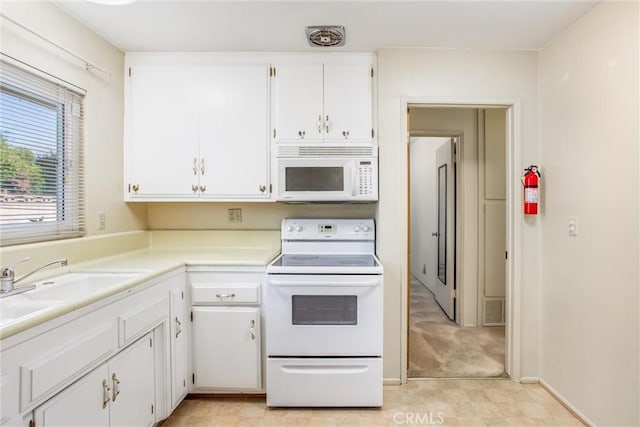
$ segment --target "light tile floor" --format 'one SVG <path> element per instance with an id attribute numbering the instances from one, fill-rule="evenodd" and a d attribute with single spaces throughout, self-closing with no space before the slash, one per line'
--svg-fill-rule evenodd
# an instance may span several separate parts
<path id="1" fill-rule="evenodd" d="M 252 397 L 190 398 L 183 401 L 169 418 L 163 423 L 161 427 L 190 426 L 313 426 L 323 427 L 344 426 L 417 426 L 434 425 L 457 426 L 582 426 L 583 424 L 569 412 L 544 389 L 537 384 L 520 384 L 504 379 L 459 380 L 439 379 L 410 381 L 404 386 L 384 386 L 384 408 L 339 409 L 323 408 L 266 408 L 264 397 Z"/>

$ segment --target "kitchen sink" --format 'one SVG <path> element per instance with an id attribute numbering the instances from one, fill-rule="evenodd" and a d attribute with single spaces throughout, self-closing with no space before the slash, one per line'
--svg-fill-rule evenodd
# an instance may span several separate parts
<path id="1" fill-rule="evenodd" d="M 113 287 L 122 284 L 139 277 L 142 273 L 68 273 L 45 280 L 36 283 L 36 289 L 26 292 L 25 296 L 34 300 L 52 300 L 65 302 L 76 300 Z"/>
<path id="2" fill-rule="evenodd" d="M 36 301 L 25 299 L 22 294 L 21 294 L 10 297 L 0 300 L 0 326 L 4 326 L 15 322 L 19 320 L 24 320 L 48 309 L 52 308 L 58 304 L 52 304 L 48 301 Z"/>
<path id="3" fill-rule="evenodd" d="M 108 272 L 90 272 L 88 273 L 67 273 L 37 282 L 34 289 L 0 299 L 0 327 L 28 319 L 67 304 L 73 304 L 77 301 L 109 291 L 146 273 L 143 272 L 112 273 Z"/>

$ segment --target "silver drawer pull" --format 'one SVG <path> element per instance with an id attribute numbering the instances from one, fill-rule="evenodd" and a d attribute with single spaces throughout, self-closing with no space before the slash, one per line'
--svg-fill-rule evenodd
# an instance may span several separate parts
<path id="1" fill-rule="evenodd" d="M 233 294 L 216 294 L 216 297 L 221 299 L 230 298 L 234 298 L 236 296 L 235 293 L 231 293 Z"/>
<path id="2" fill-rule="evenodd" d="M 113 388 L 112 401 L 115 402 L 117 397 L 118 396 L 120 392 L 119 388 L 120 380 L 117 378 L 116 373 L 113 373 L 112 376 Z"/>

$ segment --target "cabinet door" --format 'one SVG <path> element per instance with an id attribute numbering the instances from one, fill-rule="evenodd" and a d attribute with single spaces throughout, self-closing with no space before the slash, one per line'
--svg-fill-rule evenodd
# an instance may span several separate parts
<path id="1" fill-rule="evenodd" d="M 269 99 L 268 95 L 269 71 L 267 64 L 255 66 L 226 66 L 204 67 L 200 70 L 200 86 L 199 91 L 201 98 L 200 121 L 200 181 L 202 197 L 228 198 L 269 198 L 269 177 L 268 170 L 269 158 L 268 115 Z"/>
<path id="2" fill-rule="evenodd" d="M 114 357 L 108 362 L 109 368 L 109 379 L 111 383 L 112 393 L 110 416 L 110 426 L 148 426 L 154 424 L 155 418 L 153 413 L 155 400 L 154 379 L 154 350 L 152 346 L 151 334 L 148 334 Z"/>
<path id="3" fill-rule="evenodd" d="M 323 73 L 321 64 L 314 65 L 280 65 L 275 67 L 276 75 L 272 80 L 272 87 L 274 102 L 272 110 L 273 124 L 276 133 L 275 140 L 286 142 L 317 142 L 323 139 Z"/>
<path id="4" fill-rule="evenodd" d="M 40 427 L 63 426 L 109 426 L 109 406 L 111 394 L 107 387 L 111 387 L 108 368 L 105 364 L 97 368 L 34 410 L 34 424 Z"/>
<path id="5" fill-rule="evenodd" d="M 186 66 L 148 65 L 139 65 L 132 67 L 127 100 L 126 123 L 126 165 L 128 178 L 125 183 L 127 194 L 130 199 L 161 196 L 187 198 L 197 197 L 192 190 L 192 185 L 198 184 L 198 177 L 194 168 L 198 153 L 198 104 L 195 98 L 198 93 L 195 68 Z"/>
<path id="6" fill-rule="evenodd" d="M 186 394 L 188 390 L 187 378 L 188 376 L 188 349 L 186 309 L 184 295 L 184 285 L 171 291 L 171 316 L 170 320 L 171 328 L 170 346 L 171 356 L 171 409 L 175 408 Z"/>
<path id="7" fill-rule="evenodd" d="M 348 141 L 363 142 L 372 141 L 372 87 L 371 66 L 367 64 L 354 64 L 344 65 L 324 64 L 324 112 L 326 121 L 325 126 L 325 140 L 348 142 Z"/>
<path id="8" fill-rule="evenodd" d="M 215 307 L 193 307 L 193 360 L 196 388 L 260 389 L 260 376 L 259 309 L 246 307 L 237 308 Z"/>

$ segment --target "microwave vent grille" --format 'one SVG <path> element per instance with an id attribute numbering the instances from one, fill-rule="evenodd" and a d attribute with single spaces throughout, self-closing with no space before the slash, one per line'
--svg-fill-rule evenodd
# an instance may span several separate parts
<path id="1" fill-rule="evenodd" d="M 376 153 L 374 147 L 352 147 L 330 146 L 286 146 L 282 147 L 279 147 L 278 154 L 279 157 L 294 157 L 298 158 L 317 157 L 375 157 Z"/>

